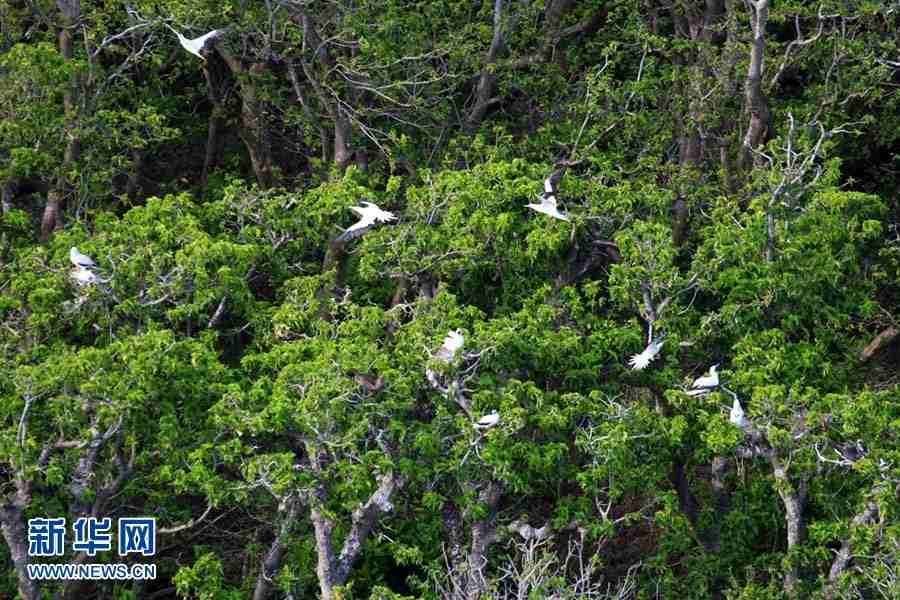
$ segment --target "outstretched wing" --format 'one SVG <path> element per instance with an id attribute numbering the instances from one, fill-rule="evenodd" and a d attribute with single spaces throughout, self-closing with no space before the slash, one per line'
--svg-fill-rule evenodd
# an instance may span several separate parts
<path id="1" fill-rule="evenodd" d="M 642 352 L 631 357 L 629 364 L 634 370 L 641 370 L 647 367 L 649 363 L 656 359 L 660 352 L 665 339 L 657 338 L 650 343 Z"/>
<path id="2" fill-rule="evenodd" d="M 396 216 L 391 212 L 378 209 L 380 211 L 376 215 L 377 219 L 383 222 L 386 222 L 396 220 Z"/>
<path id="3" fill-rule="evenodd" d="M 345 231 L 345 233 L 348 233 L 360 230 L 370 226 L 374 223 L 374 220 L 370 217 L 364 214 L 363 214 L 362 218 Z"/>
<path id="4" fill-rule="evenodd" d="M 224 28 L 219 30 L 213 30 L 202 36 L 193 40 L 198 49 L 205 49 L 207 45 L 217 37 L 221 36 L 227 32 Z"/>
<path id="5" fill-rule="evenodd" d="M 628 364 L 635 370 L 641 370 L 647 367 L 652 359 L 648 352 L 649 348 L 642 352 L 634 355 L 629 359 Z"/>
<path id="6" fill-rule="evenodd" d="M 452 361 L 456 353 L 464 344 L 464 338 L 461 334 L 454 330 L 449 332 L 445 338 L 441 347 L 435 352 L 435 358 L 448 362 Z"/>

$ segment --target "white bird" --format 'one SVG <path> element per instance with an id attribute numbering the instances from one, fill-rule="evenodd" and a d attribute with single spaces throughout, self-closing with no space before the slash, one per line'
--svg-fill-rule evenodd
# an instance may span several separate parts
<path id="1" fill-rule="evenodd" d="M 451 330 L 446 336 L 440 348 L 434 353 L 433 357 L 445 363 L 451 363 L 459 349 L 464 345 L 464 338 L 462 334 L 459 330 Z M 446 389 L 441 384 L 440 376 L 435 371 L 426 368 L 426 377 L 433 387 L 446 393 Z"/>
<path id="2" fill-rule="evenodd" d="M 89 269 L 79 265 L 77 265 L 72 271 L 71 276 L 74 282 L 80 287 L 84 287 L 96 283 L 98 276 Z"/>
<path id="3" fill-rule="evenodd" d="M 743 409 L 737 397 L 735 397 L 733 403 L 730 413 L 730 422 L 743 430 L 745 430 L 750 427 L 750 422 L 746 417 Z"/>
<path id="4" fill-rule="evenodd" d="M 69 255 L 70 262 L 77 267 L 84 268 L 88 268 L 96 266 L 95 262 L 89 257 L 79 252 L 76 247 L 71 247 Z"/>
<path id="5" fill-rule="evenodd" d="M 205 50 L 207 45 L 218 36 L 228 33 L 226 29 L 211 31 L 197 38 L 191 39 L 187 38 L 166 23 L 167 27 L 176 34 L 182 47 L 189 52 L 205 61 L 205 57 L 201 52 Z"/>
<path id="6" fill-rule="evenodd" d="M 541 201 L 539 204 L 530 203 L 526 205 L 528 208 L 560 220 L 569 221 L 569 217 L 564 213 L 558 210 L 556 196 L 548 195 L 543 195 L 539 197 Z"/>
<path id="7" fill-rule="evenodd" d="M 498 424 L 500 420 L 500 416 L 495 409 L 494 411 L 480 418 L 474 425 L 476 429 L 488 429 Z"/>
<path id="8" fill-rule="evenodd" d="M 544 181 L 544 189 L 546 194 L 551 195 L 555 193 L 554 187 L 550 177 L 546 177 Z"/>
<path id="9" fill-rule="evenodd" d="M 708 393 L 714 389 L 719 385 L 719 376 L 717 371 L 719 364 L 715 364 L 710 367 L 709 374 L 695 379 L 691 387 L 694 388 L 687 392 L 688 395 L 693 396 L 698 396 Z"/>
<path id="10" fill-rule="evenodd" d="M 550 177 L 546 177 L 543 183 L 544 187 L 544 192 L 538 196 L 540 200 L 540 204 L 534 204 L 532 203 L 525 205 L 535 211 L 562 220 L 569 221 L 569 217 L 564 213 L 558 210 L 554 187 Z"/>
<path id="11" fill-rule="evenodd" d="M 365 201 L 361 201 L 362 206 L 349 207 L 350 209 L 358 214 L 362 218 L 349 228 L 345 230 L 345 234 L 365 228 L 375 224 L 377 222 L 388 222 L 396 219 L 396 216 L 391 212 L 382 210 L 378 206 L 371 202 Z"/>
<path id="12" fill-rule="evenodd" d="M 633 355 L 627 362 L 634 370 L 641 370 L 647 367 L 649 363 L 656 359 L 660 352 L 665 340 L 663 335 L 652 340 L 641 353 Z"/>
<path id="13" fill-rule="evenodd" d="M 457 351 L 464 345 L 464 337 L 458 329 L 456 330 L 451 330 L 445 338 L 442 345 L 435 354 L 435 357 L 447 363 L 451 362 L 455 356 Z"/>

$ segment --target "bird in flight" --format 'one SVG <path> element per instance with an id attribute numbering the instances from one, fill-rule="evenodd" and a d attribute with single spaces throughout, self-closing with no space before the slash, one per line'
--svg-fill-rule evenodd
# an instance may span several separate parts
<path id="1" fill-rule="evenodd" d="M 698 396 L 706 394 L 718 387 L 719 383 L 719 375 L 717 371 L 719 364 L 715 364 L 710 367 L 708 375 L 705 375 L 695 379 L 692 385 L 692 389 L 687 392 L 688 395 L 693 396 Z"/>
<path id="2" fill-rule="evenodd" d="M 200 58 L 206 60 L 205 56 L 201 52 L 205 51 L 208 44 L 223 34 L 227 33 L 227 29 L 213 30 L 199 37 L 192 39 L 187 38 L 169 25 L 165 24 L 172 32 L 176 34 L 181 45 L 184 49 Z"/>
<path id="3" fill-rule="evenodd" d="M 654 360 L 658 357 L 665 340 L 665 333 L 651 340 L 642 352 L 634 355 L 628 360 L 628 364 L 635 370 L 641 370 L 645 368 Z"/>
<path id="4" fill-rule="evenodd" d="M 539 195 L 540 204 L 529 203 L 526 206 L 536 211 L 560 220 L 569 221 L 569 217 L 564 213 L 558 210 L 557 205 L 557 201 L 552 183 L 550 177 L 544 179 L 544 192 Z"/>
<path id="5" fill-rule="evenodd" d="M 474 425 L 476 429 L 488 429 L 497 425 L 500 421 L 500 417 L 496 410 L 495 410 L 490 413 L 480 418 Z"/>
<path id="6" fill-rule="evenodd" d="M 734 397 L 729 419 L 731 423 L 743 430 L 750 428 L 750 422 L 746 417 L 743 409 L 737 397 Z"/>
<path id="7" fill-rule="evenodd" d="M 377 222 L 387 222 L 396 220 L 396 216 L 391 212 L 382 210 L 378 206 L 371 202 L 365 201 L 360 201 L 361 206 L 350 207 L 351 210 L 360 215 L 360 219 L 349 228 L 344 231 L 345 236 L 352 233 L 369 227 L 373 225 Z"/>

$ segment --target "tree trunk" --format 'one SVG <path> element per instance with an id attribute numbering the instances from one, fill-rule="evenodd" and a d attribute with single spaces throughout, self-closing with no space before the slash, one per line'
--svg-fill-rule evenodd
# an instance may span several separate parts
<path id="1" fill-rule="evenodd" d="M 739 166 L 742 172 L 747 173 L 754 162 L 753 157 L 753 152 L 767 137 L 770 125 L 770 113 L 767 100 L 762 88 L 762 80 L 764 69 L 765 29 L 768 17 L 768 0 L 752 0 L 750 4 L 751 16 L 751 28 L 753 36 L 745 90 L 746 109 L 749 114 L 749 124 L 743 140 Z"/>
<path id="2" fill-rule="evenodd" d="M 306 78 L 311 85 L 319 102 L 328 114 L 333 124 L 333 160 L 339 171 L 343 171 L 352 161 L 355 155 L 350 144 L 352 132 L 351 123 L 337 99 L 332 97 L 313 71 L 311 64 L 302 58 L 298 60 Z M 303 29 L 304 47 L 316 48 L 316 60 L 326 72 L 334 67 L 335 61 L 329 51 L 328 46 L 318 34 L 314 20 L 303 10 L 294 12 L 293 20 Z M 304 97 L 295 73 L 291 70 L 290 74 L 298 100 L 302 102 Z M 327 131 L 314 120 L 320 129 L 320 137 L 325 145 L 327 141 Z M 327 153 L 323 146 L 323 155 Z M 303 103 L 305 111 L 307 105 Z"/>
<path id="3" fill-rule="evenodd" d="M 713 492 L 714 510 L 718 516 L 704 536 L 704 547 L 708 553 L 718 553 L 721 548 L 721 529 L 722 519 L 730 509 L 731 503 L 731 495 L 725 484 L 725 478 L 728 468 L 728 462 L 726 458 L 721 456 L 715 456 L 712 461 L 711 470 L 712 474 L 711 483 Z"/>
<path id="4" fill-rule="evenodd" d="M 496 87 L 497 76 L 496 71 L 496 63 L 499 52 L 503 45 L 503 33 L 502 29 L 503 17 L 503 0 L 495 0 L 493 16 L 493 34 L 491 43 L 476 87 L 474 104 L 466 118 L 464 125 L 465 130 L 470 133 L 474 132 L 481 124 L 491 103 Z"/>
<path id="5" fill-rule="evenodd" d="M 258 101 L 258 93 L 254 83 L 244 82 L 242 86 L 242 115 L 241 137 L 247 147 L 256 179 L 261 188 L 268 189 L 274 185 L 274 175 L 272 169 L 272 162 L 271 141 L 265 118 L 262 102 Z"/>
<path id="6" fill-rule="evenodd" d="M 329 159 L 329 152 L 331 145 L 331 140 L 325 128 L 320 121 L 314 114 L 311 109 L 301 86 L 300 80 L 296 69 L 293 64 L 288 63 L 288 72 L 291 83 L 295 93 L 296 100 L 301 106 L 308 120 L 315 126 L 319 133 L 323 163 L 327 163 Z"/>
<path id="7" fill-rule="evenodd" d="M 262 562 L 253 595 L 253 600 L 267 600 L 274 589 L 274 579 L 280 567 L 290 536 L 292 528 L 297 518 L 300 506 L 299 500 L 293 498 L 287 500 L 285 509 L 280 510 L 281 516 L 281 523 L 278 532 Z"/>
<path id="8" fill-rule="evenodd" d="M 313 524 L 317 553 L 317 572 L 322 600 L 333 600 L 337 597 L 336 590 L 347 582 L 353 565 L 361 553 L 364 545 L 378 518 L 393 511 L 392 496 L 406 485 L 406 478 L 391 471 L 387 471 L 378 476 L 378 486 L 368 499 L 354 510 L 351 517 L 349 529 L 345 537 L 339 554 L 335 552 L 333 536 L 335 525 L 335 520 L 328 516 L 324 508 L 327 502 L 328 491 L 323 483 L 318 483 L 310 501 L 310 516 Z M 307 444 L 307 452 L 310 466 L 313 472 L 321 476 L 324 458 L 312 444 Z"/>
<path id="9" fill-rule="evenodd" d="M 335 108 L 334 115 L 334 163 L 342 173 L 353 159 L 353 153 L 350 147 L 350 138 L 351 132 L 348 120 L 339 106 Z"/>
<path id="10" fill-rule="evenodd" d="M 219 146 L 219 133 L 222 127 L 222 96 L 219 83 L 210 71 L 211 65 L 206 63 L 203 70 L 207 85 L 207 95 L 212 107 L 208 121 L 208 131 L 201 182 L 205 185 L 208 180 L 209 173 L 218 162 Z"/>
<path id="11" fill-rule="evenodd" d="M 677 494 L 680 510 L 688 520 L 692 528 L 695 528 L 698 520 L 698 508 L 696 500 L 691 492 L 689 482 L 686 475 L 684 464 L 679 457 L 675 457 L 670 474 L 670 480 Z"/>
<path id="12" fill-rule="evenodd" d="M 29 578 L 27 572 L 27 566 L 30 562 L 28 554 L 28 540 L 27 527 L 24 512 L 24 506 L 15 500 L 0 507 L 0 530 L 9 550 L 18 581 L 18 591 L 24 600 L 40 600 L 40 591 L 38 583 Z"/>
<path id="13" fill-rule="evenodd" d="M 219 106 L 214 106 L 208 120 L 208 132 L 205 150 L 204 163 L 200 181 L 205 185 L 207 183 L 209 174 L 218 163 L 219 145 L 219 133 L 222 121 L 218 114 L 219 110 Z"/>
<path id="14" fill-rule="evenodd" d="M 854 528 L 860 527 L 868 524 L 879 515 L 879 505 L 873 500 L 868 500 L 862 510 L 851 519 L 850 528 L 847 537 L 843 540 L 830 569 L 824 595 L 825 600 L 833 600 L 842 576 L 849 565 L 852 555 L 853 546 L 852 537 Z M 877 490 L 877 483 L 874 491 Z"/>
<path id="15" fill-rule="evenodd" d="M 679 118 L 678 127 L 679 166 L 688 171 L 690 180 L 682 183 L 671 209 L 672 241 L 674 246 L 680 247 L 687 238 L 689 213 L 687 200 L 696 184 L 695 180 L 700 174 L 690 169 L 699 169 L 704 155 L 704 145 L 698 127 L 703 118 L 705 100 L 700 99 L 701 91 L 689 84 L 676 92 L 686 98 L 688 110 Z M 703 10 L 686 9 L 684 15 L 677 5 L 671 9 L 676 35 L 694 42 L 703 42 L 707 44 L 720 44 L 724 39 L 721 23 L 725 15 L 725 0 L 706 0 Z M 712 76 L 711 66 L 715 61 L 710 49 L 701 48 L 695 51 L 679 53 L 675 58 L 675 63 L 685 68 L 701 71 L 708 76 Z"/>
<path id="16" fill-rule="evenodd" d="M 242 102 L 240 136 L 248 151 L 255 177 L 261 188 L 267 189 L 275 185 L 275 177 L 273 172 L 271 138 L 265 114 L 264 103 L 259 97 L 257 81 L 266 68 L 265 63 L 253 63 L 249 67 L 230 53 L 227 49 L 217 44 L 216 48 L 231 72 L 239 81 Z"/>
<path id="17" fill-rule="evenodd" d="M 47 241 L 55 230 L 61 227 L 61 214 L 65 199 L 70 192 L 70 186 L 67 173 L 80 156 L 80 140 L 74 130 L 76 123 L 76 110 L 74 94 L 77 87 L 77 74 L 73 73 L 71 81 L 62 94 L 65 111 L 66 129 L 68 140 L 60 173 L 48 195 L 41 222 L 41 240 Z M 74 40 L 73 36 L 74 26 L 80 15 L 80 4 L 76 1 L 71 4 L 59 2 L 62 15 L 62 26 L 58 35 L 59 50 L 65 61 L 70 63 L 74 56 Z"/>
<path id="18" fill-rule="evenodd" d="M 310 513 L 314 528 L 317 553 L 317 565 L 316 572 L 320 586 L 321 600 L 334 600 L 334 588 L 336 587 L 335 576 L 334 551 L 332 542 L 333 522 L 325 516 L 323 512 L 317 508 L 313 508 Z"/>
<path id="19" fill-rule="evenodd" d="M 787 534 L 787 551 L 789 566 L 784 575 L 783 586 L 786 595 L 793 600 L 797 598 L 799 593 L 798 587 L 799 577 L 795 558 L 793 554 L 797 546 L 803 541 L 805 532 L 804 519 L 804 508 L 806 496 L 806 484 L 802 481 L 798 487 L 792 483 L 781 458 L 776 454 L 772 454 L 771 461 L 777 489 L 785 508 L 785 522 Z"/>
<path id="20" fill-rule="evenodd" d="M 484 576 L 484 570 L 488 562 L 488 553 L 491 546 L 497 539 L 495 517 L 502 495 L 502 484 L 491 480 L 479 494 L 479 502 L 487 507 L 487 515 L 471 524 L 470 531 L 470 543 L 467 555 L 458 563 L 454 564 L 454 571 L 451 575 L 457 578 L 454 588 L 464 597 L 458 600 L 483 600 L 487 592 L 486 580 Z M 458 558 L 463 558 L 458 550 L 455 554 Z"/>
<path id="21" fill-rule="evenodd" d="M 132 168 L 127 181 L 125 193 L 129 200 L 136 200 L 140 187 L 141 174 L 144 163 L 145 154 L 143 149 L 137 148 L 132 151 L 133 159 Z"/>
<path id="22" fill-rule="evenodd" d="M 0 190 L 0 215 L 5 215 L 12 210 L 12 203 L 15 196 L 17 186 L 15 180 L 7 180 Z"/>

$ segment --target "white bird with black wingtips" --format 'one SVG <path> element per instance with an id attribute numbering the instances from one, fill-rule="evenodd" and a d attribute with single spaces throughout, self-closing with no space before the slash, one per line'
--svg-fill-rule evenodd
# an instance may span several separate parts
<path id="1" fill-rule="evenodd" d="M 544 180 L 544 193 L 539 194 L 540 204 L 529 203 L 526 206 L 536 211 L 560 220 L 569 221 L 569 217 L 558 209 L 557 205 L 557 201 L 551 179 L 549 177 Z"/>
<path id="2" fill-rule="evenodd" d="M 633 355 L 627 362 L 634 370 L 642 370 L 647 367 L 650 363 L 658 357 L 665 340 L 664 334 L 650 341 L 646 347 L 641 353 Z"/>
<path id="3" fill-rule="evenodd" d="M 688 395 L 693 396 L 698 396 L 706 394 L 714 390 L 719 384 L 719 375 L 717 371 L 719 364 L 715 364 L 710 367 L 709 373 L 694 380 L 692 384 L 692 389 L 687 392 Z"/>
<path id="4" fill-rule="evenodd" d="M 199 37 L 192 39 L 187 38 L 169 25 L 165 24 L 172 32 L 176 34 L 181 45 L 184 49 L 205 61 L 206 57 L 202 53 L 208 44 L 223 34 L 227 33 L 227 29 L 213 30 Z"/>

